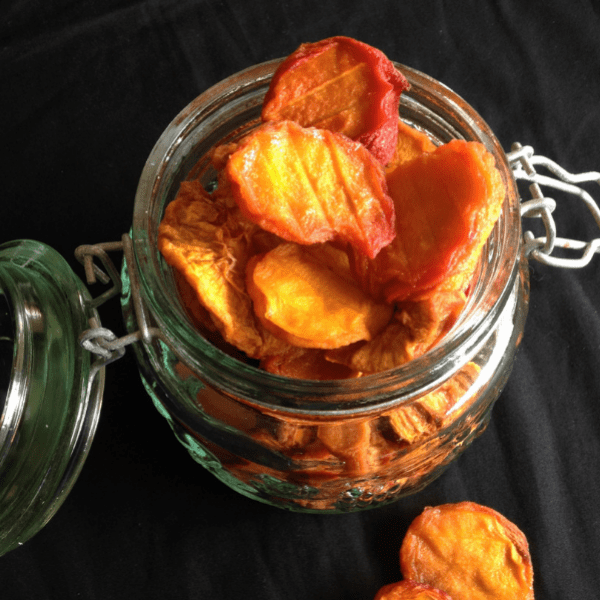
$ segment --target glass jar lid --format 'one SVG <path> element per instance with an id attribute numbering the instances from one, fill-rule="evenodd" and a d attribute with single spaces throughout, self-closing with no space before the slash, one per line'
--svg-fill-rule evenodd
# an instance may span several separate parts
<path id="1" fill-rule="evenodd" d="M 61 255 L 47 246 L 36 241 L 20 240 L 0 245 L 0 555 L 22 544 L 40 530 L 53 516 L 66 498 L 77 478 L 89 451 L 98 420 L 104 384 L 104 370 L 93 368 L 91 354 L 80 345 L 78 336 L 93 323 L 99 323 L 97 312 L 91 306 L 89 293 Z"/>

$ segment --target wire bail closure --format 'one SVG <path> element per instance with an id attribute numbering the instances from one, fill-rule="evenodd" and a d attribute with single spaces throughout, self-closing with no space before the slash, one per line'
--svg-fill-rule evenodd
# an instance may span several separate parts
<path id="1" fill-rule="evenodd" d="M 579 174 L 571 174 L 549 159 L 535 155 L 532 147 L 514 143 L 507 157 L 515 179 L 528 181 L 532 199 L 521 202 L 521 218 L 541 217 L 546 233 L 545 237 L 535 237 L 531 230 L 523 233 L 523 250 L 525 255 L 547 265 L 562 268 L 580 268 L 587 265 L 595 253 L 600 253 L 600 237 L 587 242 L 556 237 L 556 225 L 551 213 L 556 209 L 556 201 L 543 195 L 541 186 L 549 187 L 577 196 L 584 201 L 600 229 L 600 209 L 589 193 L 579 187 L 579 183 L 592 182 L 600 183 L 600 172 L 590 172 Z M 76 249 L 75 256 L 84 266 L 88 285 L 99 280 L 105 284 L 112 283 L 111 288 L 89 302 L 94 309 L 122 292 L 122 284 L 118 271 L 106 252 L 123 251 L 127 264 L 132 302 L 139 330 L 119 338 L 111 330 L 101 327 L 96 318 L 90 321 L 91 327 L 80 335 L 79 343 L 98 357 L 92 366 L 93 373 L 124 355 L 126 346 L 138 341 L 149 343 L 155 339 L 164 339 L 161 330 L 150 326 L 140 295 L 139 279 L 134 257 L 132 240 L 128 234 L 123 234 L 121 241 L 81 246 Z M 579 258 L 562 258 L 551 255 L 556 247 L 583 251 Z M 555 177 L 540 174 L 535 170 L 536 165 L 548 169 Z M 95 263 L 94 258 L 102 263 L 104 271 Z"/>
<path id="2" fill-rule="evenodd" d="M 525 231 L 523 247 L 525 255 L 547 265 L 559 268 L 581 268 L 589 264 L 594 254 L 600 252 L 600 237 L 589 241 L 585 241 L 556 237 L 556 225 L 551 213 L 556 209 L 556 201 L 544 195 L 540 186 L 549 187 L 579 197 L 589 209 L 600 229 L 600 209 L 590 194 L 577 184 L 592 182 L 600 184 L 600 172 L 589 172 L 578 174 L 571 174 L 548 158 L 535 155 L 532 146 L 523 146 L 517 142 L 512 145 L 511 152 L 506 155 L 516 180 L 524 180 L 530 182 L 529 188 L 532 199 L 521 203 L 521 217 L 541 217 L 547 236 L 536 238 L 531 231 Z M 563 258 L 551 255 L 555 247 L 582 251 L 578 258 Z M 550 171 L 555 177 L 544 175 L 537 172 L 534 166 L 541 166 Z"/>
<path id="3" fill-rule="evenodd" d="M 131 238 L 128 234 L 124 234 L 120 242 L 110 242 L 91 245 L 83 245 L 78 247 L 75 252 L 75 256 L 84 266 L 88 286 L 99 280 L 106 284 L 112 282 L 111 288 L 89 302 L 92 307 L 96 308 L 108 300 L 120 294 L 122 290 L 122 283 L 117 269 L 107 253 L 111 251 L 122 251 L 126 260 L 130 284 L 131 297 L 137 323 L 140 329 L 133 333 L 118 338 L 111 330 L 100 326 L 96 318 L 90 320 L 91 327 L 83 332 L 78 339 L 81 346 L 98 356 L 92 366 L 92 370 L 94 374 L 101 368 L 123 356 L 127 345 L 141 340 L 147 343 L 157 338 L 163 338 L 160 329 L 149 326 L 139 291 L 139 280 L 134 258 Z M 106 272 L 94 263 L 94 259 L 100 260 Z"/>

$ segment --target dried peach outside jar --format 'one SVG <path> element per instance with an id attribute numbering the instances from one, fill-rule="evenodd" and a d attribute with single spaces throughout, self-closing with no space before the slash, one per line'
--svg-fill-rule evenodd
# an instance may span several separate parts
<path id="1" fill-rule="evenodd" d="M 457 323 L 438 346 L 420 358 L 394 370 L 354 379 L 323 382 L 278 377 L 222 352 L 195 329 L 180 298 L 173 273 L 157 251 L 157 230 L 166 205 L 175 197 L 181 181 L 196 176 L 209 189 L 216 177 L 206 153 L 215 145 L 236 140 L 258 123 L 262 100 L 278 61 L 271 61 L 240 72 L 203 93 L 179 114 L 160 137 L 144 168 L 136 195 L 132 232 L 132 254 L 123 271 L 123 306 L 128 332 L 139 330 L 139 314 L 143 315 L 145 331 L 159 331 L 134 346 L 143 382 L 156 406 L 193 458 L 230 487 L 248 497 L 287 509 L 308 512 L 341 512 L 365 509 L 388 503 L 425 487 L 485 429 L 493 406 L 508 377 L 523 330 L 528 304 L 527 262 L 522 253 L 518 192 L 507 160 L 493 133 L 473 109 L 444 85 L 410 68 L 398 65 L 413 87 L 401 97 L 400 117 L 428 134 L 438 144 L 454 138 L 481 141 L 495 157 L 506 186 L 506 198 L 500 219 L 484 249 L 467 306 Z M 135 312 L 132 288 L 139 307 Z"/>

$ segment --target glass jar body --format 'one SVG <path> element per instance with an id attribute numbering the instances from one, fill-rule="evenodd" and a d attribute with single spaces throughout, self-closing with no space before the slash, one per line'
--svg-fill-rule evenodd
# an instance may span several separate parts
<path id="1" fill-rule="evenodd" d="M 257 387 L 255 400 L 205 380 L 201 373 L 195 372 L 163 341 L 135 345 L 135 351 L 143 383 L 158 410 L 167 420 L 177 438 L 196 461 L 237 492 L 273 505 L 304 512 L 344 512 L 378 506 L 419 491 L 435 479 L 487 426 L 493 405 L 507 381 L 524 325 L 527 299 L 527 282 L 523 272 L 515 281 L 511 301 L 478 352 L 440 385 L 407 401 L 399 394 L 396 402 L 385 401 L 385 406 L 355 411 L 334 410 L 297 411 L 266 406 L 261 400 L 273 400 L 273 389 Z M 130 299 L 125 297 L 124 308 L 128 329 L 132 331 L 137 327 Z M 453 406 L 448 410 L 444 407 L 447 397 Z M 455 390 L 460 390 L 460 399 L 454 399 Z"/>
<path id="2" fill-rule="evenodd" d="M 135 345 L 141 378 L 155 404 L 194 459 L 235 490 L 255 499 L 292 510 L 315 512 L 338 512 L 374 507 L 419 490 L 432 481 L 486 427 L 492 406 L 506 382 L 523 329 L 528 305 L 527 265 L 521 254 L 518 197 L 510 169 L 494 135 L 472 108 L 441 84 L 413 70 L 399 66 L 411 83 L 411 91 L 403 95 L 400 115 L 406 122 L 427 132 L 437 144 L 456 138 L 480 141 L 495 155 L 508 192 L 502 214 L 481 257 L 477 279 L 462 317 L 438 347 L 417 360 L 392 371 L 351 380 L 324 382 L 289 379 L 271 375 L 221 352 L 194 330 L 179 299 L 172 273 L 162 260 L 156 246 L 157 229 L 166 204 L 174 197 L 182 180 L 196 176 L 208 188 L 216 177 L 206 153 L 215 145 L 236 140 L 258 123 L 262 99 L 278 62 L 272 61 L 233 76 L 194 100 L 169 126 L 153 150 L 141 178 L 136 201 L 132 234 L 134 256 L 136 312 L 127 268 L 123 270 L 124 289 L 123 308 L 128 331 L 138 330 L 140 310 L 147 325 L 161 331 L 161 335 Z"/>

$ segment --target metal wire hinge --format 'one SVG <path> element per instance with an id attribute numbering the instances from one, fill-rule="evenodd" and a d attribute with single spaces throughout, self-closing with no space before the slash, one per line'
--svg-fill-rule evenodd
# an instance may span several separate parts
<path id="1" fill-rule="evenodd" d="M 76 258 L 83 264 L 88 285 L 95 284 L 98 280 L 105 284 L 112 283 L 112 287 L 107 290 L 99 296 L 88 301 L 91 307 L 96 308 L 108 300 L 120 294 L 122 290 L 122 283 L 118 271 L 106 252 L 120 251 L 124 253 L 128 269 L 132 302 L 139 330 L 133 333 L 118 338 L 111 330 L 100 326 L 96 317 L 90 320 L 90 328 L 81 333 L 79 340 L 80 345 L 94 354 L 98 357 L 92 366 L 93 372 L 122 357 L 125 353 L 125 346 L 141 340 L 148 343 L 154 339 L 162 337 L 160 330 L 149 326 L 148 321 L 139 292 L 139 283 L 134 263 L 131 238 L 125 233 L 120 242 L 112 242 L 79 246 L 75 252 Z M 104 270 L 95 263 L 95 259 L 100 261 Z"/>
<path id="2" fill-rule="evenodd" d="M 556 209 L 556 201 L 544 195 L 540 186 L 549 187 L 579 197 L 589 209 L 600 229 L 600 209 L 590 194 L 580 187 L 580 183 L 593 182 L 600 184 L 600 172 L 590 172 L 578 174 L 571 174 L 549 159 L 542 156 L 536 156 L 532 147 L 514 143 L 507 157 L 516 180 L 524 180 L 530 182 L 529 189 L 533 199 L 521 203 L 521 217 L 537 217 L 542 219 L 546 233 L 545 237 L 535 237 L 531 231 L 524 231 L 524 251 L 526 256 L 531 257 L 544 264 L 562 268 L 581 268 L 589 263 L 595 253 L 600 253 L 600 238 L 585 241 L 556 237 L 556 225 L 551 213 Z M 551 255 L 556 247 L 581 251 L 579 258 L 563 258 Z M 536 171 L 536 165 L 546 168 L 554 177 L 541 174 Z"/>

